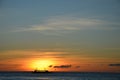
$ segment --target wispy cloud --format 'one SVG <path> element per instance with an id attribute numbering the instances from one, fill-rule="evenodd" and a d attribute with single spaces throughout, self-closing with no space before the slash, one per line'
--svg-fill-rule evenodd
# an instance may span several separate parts
<path id="1" fill-rule="evenodd" d="M 77 31 L 85 29 L 103 29 L 107 30 L 119 28 L 120 24 L 118 23 L 106 21 L 97 19 L 89 18 L 81 18 L 71 17 L 57 16 L 59 17 L 54 17 L 44 20 L 41 24 L 37 25 L 32 25 L 26 28 L 27 27 L 23 27 L 15 30 L 13 32 L 29 31 L 38 31 L 42 33 L 54 33 L 52 34 L 57 33 L 64 33 L 72 31 Z"/>
<path id="2" fill-rule="evenodd" d="M 4 51 L 0 53 L 1 59 L 0 60 L 6 60 L 13 59 L 17 59 L 21 58 L 19 59 L 23 58 L 21 59 L 28 58 L 58 58 L 56 59 L 60 58 L 63 58 L 68 55 L 70 54 L 66 52 L 45 52 L 41 51 L 29 50 L 11 50 L 9 51 Z"/>

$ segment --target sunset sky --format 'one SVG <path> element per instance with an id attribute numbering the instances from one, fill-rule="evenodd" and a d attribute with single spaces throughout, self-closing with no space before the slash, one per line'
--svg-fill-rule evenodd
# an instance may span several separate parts
<path id="1" fill-rule="evenodd" d="M 120 0 L 0 0 L 0 71 L 30 71 L 36 69 L 36 68 L 40 70 L 47 69 L 51 71 L 72 71 L 103 72 L 120 72 Z"/>

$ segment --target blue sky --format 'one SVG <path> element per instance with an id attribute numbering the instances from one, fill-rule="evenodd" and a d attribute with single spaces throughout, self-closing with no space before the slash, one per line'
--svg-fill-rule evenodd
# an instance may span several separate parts
<path id="1" fill-rule="evenodd" d="M 113 48 L 115 43 L 116 43 L 115 47 L 120 47 L 119 43 L 120 37 L 119 39 L 120 21 L 120 15 L 119 17 L 120 12 L 119 8 L 120 8 L 119 4 L 120 2 L 117 0 L 91 0 L 68 0 L 70 1 L 64 0 L 59 0 L 61 1 L 53 0 L 26 0 L 3 0 L 5 1 L 1 1 L 1 16 L 0 21 L 1 19 L 0 30 L 0 34 L 3 40 L 3 46 L 4 44 L 4 40 L 8 40 L 7 44 L 8 43 L 11 44 L 11 40 L 16 42 L 17 43 L 24 41 L 22 42 L 24 42 L 30 39 L 30 41 L 34 40 L 35 39 L 36 41 L 41 39 L 42 36 L 46 42 L 49 40 L 49 37 L 53 39 L 55 38 L 55 39 L 59 38 L 64 41 L 65 40 L 65 44 L 66 42 L 68 40 L 63 38 L 66 37 L 70 38 L 76 41 L 71 41 L 70 44 L 75 43 L 76 43 L 77 45 L 76 40 L 80 43 L 90 44 L 94 46 L 100 45 L 104 43 L 104 44 L 113 46 Z M 48 39 L 46 41 L 46 36 Z M 85 43 L 84 39 L 85 40 L 87 41 Z M 5 41 L 6 47 L 7 45 Z M 23 40 L 21 39 L 24 38 Z"/>
<path id="2" fill-rule="evenodd" d="M 20 51 L 27 50 L 37 50 L 45 52 L 67 52 L 73 56 L 77 54 L 77 55 L 82 56 L 102 58 L 119 59 L 120 57 L 120 36 L 119 38 L 120 32 L 120 1 L 118 0 L 1 0 L 0 9 L 0 45 L 1 43 L 0 48 L 1 55 L 5 51 L 12 51 L 16 50 Z"/>

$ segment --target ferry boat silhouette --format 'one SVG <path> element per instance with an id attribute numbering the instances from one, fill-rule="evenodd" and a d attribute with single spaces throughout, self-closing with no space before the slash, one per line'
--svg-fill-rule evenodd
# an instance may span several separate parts
<path id="1" fill-rule="evenodd" d="M 51 73 L 47 70 L 38 70 L 36 69 L 32 72 L 35 73 Z"/>

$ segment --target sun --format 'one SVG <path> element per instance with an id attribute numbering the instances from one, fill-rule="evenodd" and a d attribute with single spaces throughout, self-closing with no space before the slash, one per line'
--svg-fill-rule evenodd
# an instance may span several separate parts
<path id="1" fill-rule="evenodd" d="M 54 65 L 54 61 L 50 60 L 33 60 L 30 66 L 32 69 L 36 69 L 41 70 L 49 69 L 50 67 L 48 66 L 53 65 Z"/>

